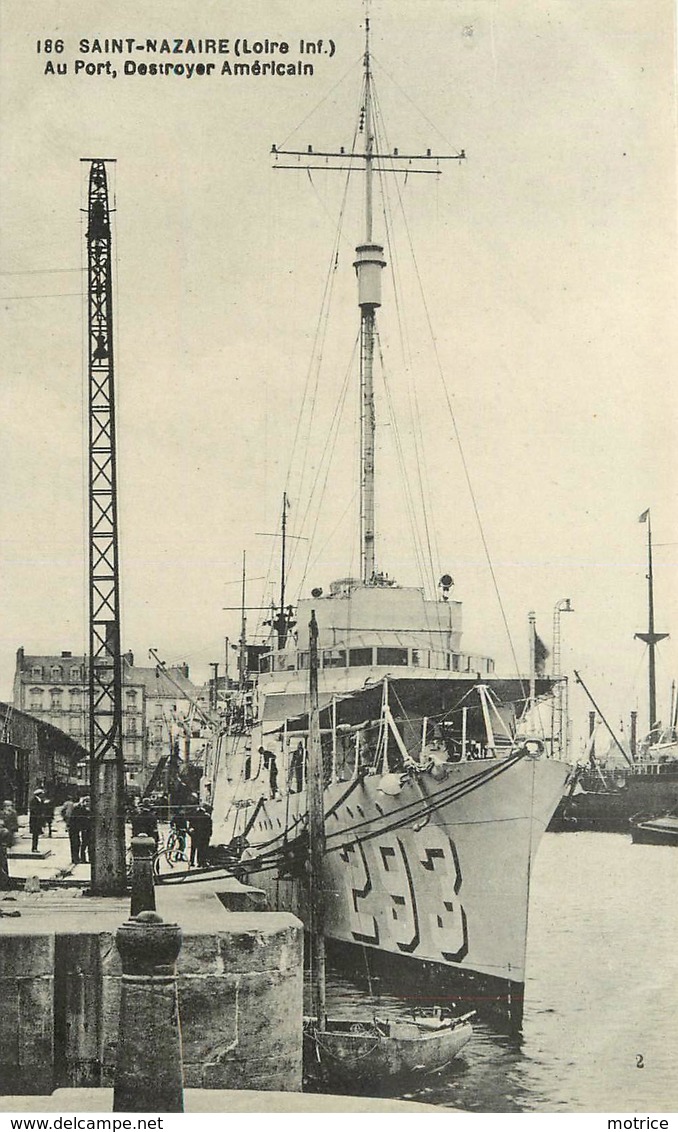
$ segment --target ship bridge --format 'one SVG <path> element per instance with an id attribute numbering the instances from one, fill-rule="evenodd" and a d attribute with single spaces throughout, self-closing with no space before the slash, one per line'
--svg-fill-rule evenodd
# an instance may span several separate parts
<path id="1" fill-rule="evenodd" d="M 459 601 L 426 599 L 422 588 L 400 586 L 381 576 L 378 584 L 366 584 L 347 577 L 333 582 L 327 594 L 319 593 L 299 601 L 297 608 L 298 633 L 295 640 L 289 639 L 285 648 L 268 653 L 261 658 L 258 688 L 262 718 L 283 719 L 296 711 L 304 710 L 302 703 L 307 695 L 310 658 L 308 626 L 313 609 L 318 624 L 319 668 L 319 695 L 324 702 L 391 675 L 435 678 L 461 676 L 486 677 L 494 672 L 493 658 L 461 651 L 462 607 Z"/>

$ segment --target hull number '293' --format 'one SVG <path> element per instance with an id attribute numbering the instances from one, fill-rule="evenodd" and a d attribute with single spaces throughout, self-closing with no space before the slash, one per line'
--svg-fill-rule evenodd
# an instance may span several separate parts
<path id="1" fill-rule="evenodd" d="M 456 847 L 452 839 L 441 837 L 437 845 L 414 850 L 399 837 L 392 839 L 377 839 L 344 845 L 338 855 L 349 872 L 349 913 L 352 938 L 357 942 L 400 952 L 404 954 L 459 963 L 468 954 L 468 935 L 466 915 L 459 897 L 463 879 Z M 428 874 L 424 891 L 417 900 L 418 874 L 421 870 Z M 431 872 L 438 877 L 438 885 L 431 884 Z"/>

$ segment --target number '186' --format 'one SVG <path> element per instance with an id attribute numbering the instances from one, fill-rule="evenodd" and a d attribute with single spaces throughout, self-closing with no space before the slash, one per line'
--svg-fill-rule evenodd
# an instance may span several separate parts
<path id="1" fill-rule="evenodd" d="M 38 40 L 36 44 L 37 53 L 43 53 L 47 54 L 56 53 L 62 53 L 64 50 L 64 41 L 61 39 L 51 40 L 53 39 L 46 39 L 44 40 Z"/>

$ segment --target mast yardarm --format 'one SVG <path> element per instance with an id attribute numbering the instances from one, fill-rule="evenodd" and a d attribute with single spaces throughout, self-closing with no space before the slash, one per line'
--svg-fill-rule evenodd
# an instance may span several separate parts
<path id="1" fill-rule="evenodd" d="M 376 327 L 376 310 L 381 304 L 381 272 L 386 264 L 383 246 L 373 240 L 373 173 L 441 173 L 441 168 L 429 168 L 426 163 L 465 159 L 465 151 L 444 155 L 432 154 L 430 149 L 424 154 L 399 154 L 397 148 L 390 154 L 379 152 L 376 146 L 376 136 L 370 46 L 370 23 L 367 17 L 365 21 L 364 82 L 364 101 L 361 111 L 361 128 L 365 139 L 362 151 L 347 151 L 342 147 L 339 152 L 318 151 L 309 145 L 306 151 L 281 149 L 273 145 L 274 169 L 325 169 L 354 170 L 353 160 L 363 161 L 365 174 L 364 221 L 365 241 L 358 245 L 354 262 L 358 283 L 358 302 L 361 317 L 360 338 L 361 440 L 360 449 L 360 508 L 361 572 L 363 585 L 378 584 L 380 577 L 376 569 L 375 498 L 375 449 L 374 354 Z M 279 163 L 279 157 L 297 157 L 297 163 L 290 165 Z M 317 158 L 325 159 L 325 165 L 317 165 Z M 411 162 L 422 163 L 421 168 Z"/>

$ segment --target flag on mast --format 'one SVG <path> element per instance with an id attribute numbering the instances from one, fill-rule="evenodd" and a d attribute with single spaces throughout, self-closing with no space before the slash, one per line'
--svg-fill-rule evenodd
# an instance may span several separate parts
<path id="1" fill-rule="evenodd" d="M 535 674 L 538 676 L 544 676 L 546 668 L 546 660 L 550 655 L 550 651 L 543 641 L 537 633 L 535 627 L 534 632 L 534 656 Z"/>
<path id="2" fill-rule="evenodd" d="M 639 523 L 643 523 L 647 522 L 650 513 L 650 509 L 648 508 L 640 515 L 638 519 Z"/>

